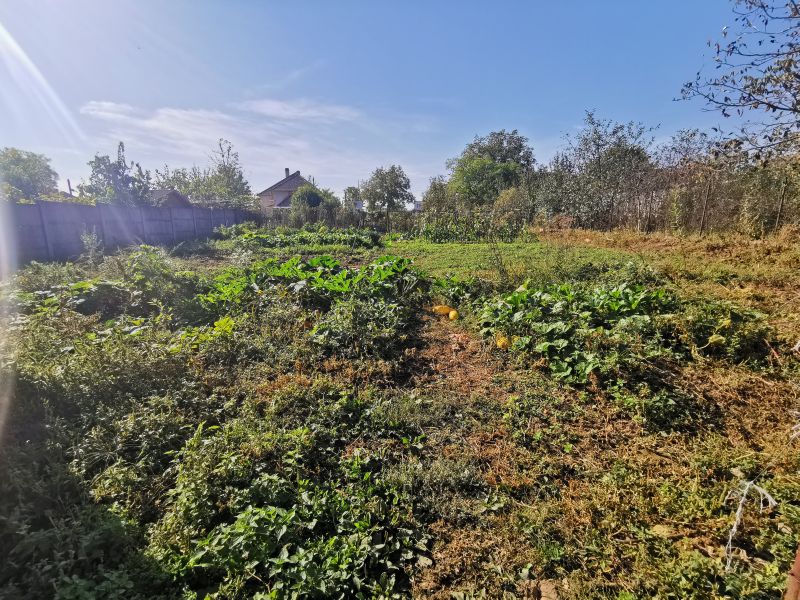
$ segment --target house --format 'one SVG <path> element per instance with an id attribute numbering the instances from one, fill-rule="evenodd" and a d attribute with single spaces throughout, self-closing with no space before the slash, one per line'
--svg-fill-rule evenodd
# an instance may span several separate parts
<path id="1" fill-rule="evenodd" d="M 190 208 L 192 205 L 186 196 L 173 189 L 158 189 L 150 191 L 149 196 L 150 202 L 155 206 L 169 208 Z"/>
<path id="2" fill-rule="evenodd" d="M 286 209 L 290 208 L 291 195 L 300 187 L 310 183 L 306 179 L 302 177 L 299 170 L 290 174 L 290 169 L 286 168 L 284 178 L 261 192 L 257 194 L 263 211 L 269 212 L 273 209 Z"/>

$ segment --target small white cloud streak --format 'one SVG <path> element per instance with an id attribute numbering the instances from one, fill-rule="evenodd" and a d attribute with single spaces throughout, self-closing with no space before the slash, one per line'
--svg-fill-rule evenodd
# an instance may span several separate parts
<path id="1" fill-rule="evenodd" d="M 303 99 L 292 101 L 284 101 L 272 99 L 258 99 L 233 104 L 233 107 L 267 117 L 282 121 L 318 121 L 326 123 L 332 123 L 340 121 L 354 121 L 362 115 L 358 110 L 348 106 L 331 104 L 323 104 Z"/>
<path id="2" fill-rule="evenodd" d="M 310 74 L 322 68 L 327 64 L 327 60 L 318 60 L 310 64 L 290 70 L 285 76 L 276 78 L 269 82 L 258 85 L 255 89 L 263 91 L 281 91 L 304 79 Z"/>

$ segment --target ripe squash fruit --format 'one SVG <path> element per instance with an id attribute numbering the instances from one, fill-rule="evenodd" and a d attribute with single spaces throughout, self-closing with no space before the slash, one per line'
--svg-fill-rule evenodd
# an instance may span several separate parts
<path id="1" fill-rule="evenodd" d="M 457 310 L 453 309 L 455 310 L 451 310 L 448 314 L 448 316 L 451 321 L 455 321 L 459 318 L 459 314 Z"/>
<path id="2" fill-rule="evenodd" d="M 436 314 L 446 316 L 453 310 L 450 306 L 444 305 L 434 305 L 431 310 Z"/>
<path id="3" fill-rule="evenodd" d="M 507 350 L 510 346 L 510 341 L 508 337 L 503 335 L 499 335 L 496 339 L 496 347 L 502 350 Z"/>

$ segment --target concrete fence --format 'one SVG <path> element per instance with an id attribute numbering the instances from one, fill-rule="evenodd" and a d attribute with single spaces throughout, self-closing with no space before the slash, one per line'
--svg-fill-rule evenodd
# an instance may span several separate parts
<path id="1" fill-rule="evenodd" d="M 257 213 L 230 209 L 138 207 L 123 207 L 111 205 L 90 206 L 72 203 L 40 202 L 36 204 L 10 204 L 2 215 L 9 220 L 10 228 L 3 227 L 4 244 L 15 263 L 20 264 L 34 260 L 65 260 L 77 257 L 85 250 L 81 237 L 85 233 L 94 233 L 108 250 L 134 244 L 171 245 L 183 241 L 210 237 L 216 227 L 261 219 Z"/>

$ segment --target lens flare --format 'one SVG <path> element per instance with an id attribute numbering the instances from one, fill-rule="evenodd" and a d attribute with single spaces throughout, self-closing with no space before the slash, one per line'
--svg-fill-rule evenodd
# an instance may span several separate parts
<path id="1" fill-rule="evenodd" d="M 0 95 L 4 105 L 12 114 L 20 112 L 15 109 L 15 103 L 23 99 L 27 103 L 38 103 L 65 139 L 72 142 L 76 139 L 85 140 L 85 135 L 66 106 L 35 64 L 6 28 L 0 22 L 0 60 L 8 77 L 0 88 Z"/>
<path id="2" fill-rule="evenodd" d="M 51 122 L 55 130 L 59 132 L 70 145 L 75 145 L 79 141 L 85 141 L 86 137 L 69 110 L 39 69 L 5 27 L 0 22 L 0 71 L 3 81 L 0 91 L 0 101 L 7 117 L 12 118 L 23 113 L 21 102 L 38 105 Z M 9 281 L 17 265 L 15 230 L 12 218 L 12 208 L 8 199 L 3 196 L 3 173 L 0 173 L 0 323 L 8 323 L 9 309 L 7 295 L 3 292 L 8 289 Z M 15 350 L 6 331 L 0 330 L 0 444 L 4 438 L 8 414 L 14 391 L 14 373 L 13 366 Z"/>

